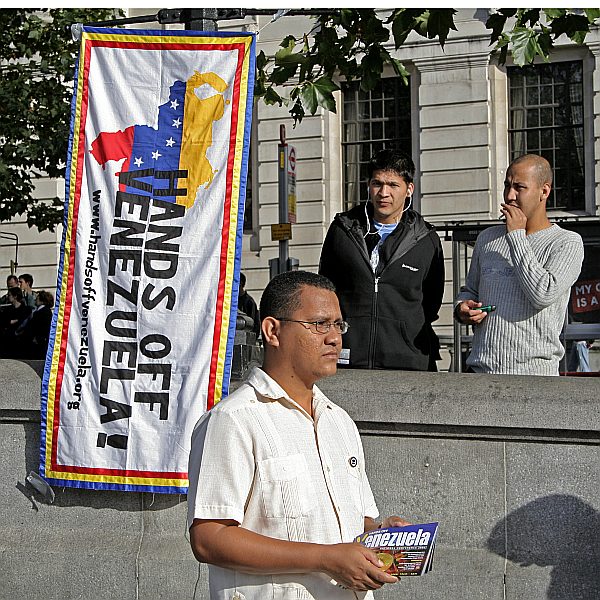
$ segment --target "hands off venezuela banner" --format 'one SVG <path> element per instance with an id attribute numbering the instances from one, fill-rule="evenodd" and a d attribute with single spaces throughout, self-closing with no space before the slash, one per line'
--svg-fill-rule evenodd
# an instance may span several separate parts
<path id="1" fill-rule="evenodd" d="M 64 228 L 58 277 L 57 301 L 42 386 L 41 475 L 52 484 L 82 488 L 182 493 L 187 489 L 187 468 L 190 434 L 198 418 L 227 392 L 233 346 L 247 166 L 253 99 L 255 42 L 252 34 L 204 33 L 181 30 L 158 31 L 111 29 L 84 27 L 75 81 L 67 172 Z"/>

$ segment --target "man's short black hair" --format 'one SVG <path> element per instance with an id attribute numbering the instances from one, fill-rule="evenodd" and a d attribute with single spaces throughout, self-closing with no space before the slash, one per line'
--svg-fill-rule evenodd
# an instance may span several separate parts
<path id="1" fill-rule="evenodd" d="M 19 276 L 19 279 L 21 279 L 24 281 L 31 287 L 33 286 L 33 276 L 30 274 L 26 273 Z"/>
<path id="2" fill-rule="evenodd" d="M 391 149 L 383 149 L 376 153 L 372 156 L 368 165 L 368 176 L 369 180 L 372 178 L 374 171 L 381 170 L 388 171 L 392 171 L 398 174 L 408 184 L 413 182 L 415 171 L 414 163 L 409 155 L 397 150 Z"/>
<path id="3" fill-rule="evenodd" d="M 243 272 L 242 274 L 241 271 L 239 277 L 240 277 L 240 281 L 239 285 L 240 289 L 245 288 L 246 282 L 246 277 Z"/>
<path id="4" fill-rule="evenodd" d="M 18 285 L 18 278 L 16 275 L 12 274 L 10 275 L 8 275 L 6 280 L 7 286 L 8 288 L 10 281 L 14 280 Z"/>
<path id="5" fill-rule="evenodd" d="M 261 297 L 259 313 L 261 320 L 267 317 L 282 318 L 290 318 L 294 311 L 301 307 L 300 294 L 303 287 L 308 286 L 327 290 L 335 293 L 335 286 L 330 280 L 323 276 L 315 273 L 300 270 L 286 272 L 275 276 L 266 287 Z"/>

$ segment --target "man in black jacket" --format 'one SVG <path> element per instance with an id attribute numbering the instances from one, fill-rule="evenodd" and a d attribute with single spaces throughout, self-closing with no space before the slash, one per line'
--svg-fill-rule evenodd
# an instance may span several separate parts
<path id="1" fill-rule="evenodd" d="M 369 201 L 336 216 L 329 229 L 322 248 L 319 271 L 335 284 L 343 315 L 350 327 L 344 339 L 340 363 L 355 368 L 390 369 L 437 371 L 436 360 L 440 360 L 438 339 L 431 325 L 438 317 L 444 291 L 444 259 L 440 240 L 433 227 L 415 211 L 409 208 L 413 191 L 414 165 L 411 157 L 395 151 L 381 150 L 369 162 Z"/>

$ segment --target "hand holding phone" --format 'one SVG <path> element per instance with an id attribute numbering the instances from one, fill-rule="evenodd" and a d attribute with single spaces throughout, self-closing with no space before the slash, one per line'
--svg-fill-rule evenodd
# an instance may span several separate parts
<path id="1" fill-rule="evenodd" d="M 492 312 L 496 310 L 496 306 L 494 305 L 485 305 L 487 306 L 483 306 L 479 307 L 479 310 L 483 311 L 487 313 L 488 313 Z"/>

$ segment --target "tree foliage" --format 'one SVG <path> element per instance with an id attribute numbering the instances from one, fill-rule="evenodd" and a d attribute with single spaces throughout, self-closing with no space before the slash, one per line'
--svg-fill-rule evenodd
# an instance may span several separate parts
<path id="1" fill-rule="evenodd" d="M 385 65 L 391 65 L 396 73 L 406 82 L 408 74 L 404 66 L 390 53 L 390 49 L 399 48 L 412 32 L 429 39 L 437 39 L 443 49 L 451 30 L 457 30 L 454 20 L 456 9 L 446 8 L 430 9 L 400 8 L 383 13 L 377 9 L 346 9 L 334 10 L 318 17 L 312 30 L 299 37 L 288 35 L 282 42 L 279 51 L 272 57 L 267 57 L 262 51 L 257 58 L 257 78 L 255 95 L 262 98 L 266 104 L 286 104 L 296 124 L 307 114 L 314 115 L 319 106 L 334 112 L 336 108 L 333 92 L 340 89 L 336 82 L 343 77 L 346 81 L 359 80 L 363 91 L 372 90 L 380 79 Z M 577 44 L 582 44 L 587 34 L 600 17 L 600 9 L 512 9 L 497 9 L 484 24 L 490 32 L 490 47 L 501 65 L 511 56 L 515 65 L 523 66 L 532 63 L 538 56 L 547 62 L 555 42 L 563 34 Z M 288 97 L 282 95 L 282 84 L 289 85 Z"/>
<path id="2" fill-rule="evenodd" d="M 56 197 L 50 202 L 42 202 L 33 198 L 35 180 L 43 176 L 64 177 L 69 133 L 73 72 L 79 44 L 71 39 L 70 25 L 79 22 L 87 23 L 112 18 L 116 12 L 111 9 L 1 9 L 0 17 L 0 221 L 5 221 L 22 214 L 26 215 L 29 226 L 35 225 L 41 231 L 54 228 L 62 219 L 62 200 Z"/>

